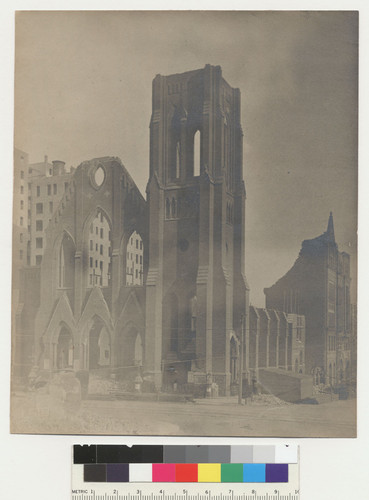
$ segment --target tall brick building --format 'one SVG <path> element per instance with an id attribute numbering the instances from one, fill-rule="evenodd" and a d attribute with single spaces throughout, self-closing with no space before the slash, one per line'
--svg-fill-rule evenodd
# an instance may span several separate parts
<path id="1" fill-rule="evenodd" d="M 347 253 L 339 251 L 335 238 L 332 212 L 329 217 L 327 229 L 323 234 L 313 239 L 303 241 L 300 253 L 293 267 L 271 287 L 264 289 L 267 308 L 274 308 L 287 313 L 305 314 L 306 326 L 306 373 L 311 373 L 314 377 L 315 383 L 323 382 L 334 385 L 350 380 L 351 368 L 350 350 L 351 340 L 350 267 L 350 257 Z"/>
<path id="2" fill-rule="evenodd" d="M 15 372 L 19 374 L 27 373 L 34 357 L 34 314 L 39 305 L 39 269 L 46 243 L 46 229 L 53 216 L 59 209 L 59 204 L 69 183 L 74 170 L 66 171 L 64 162 L 59 161 L 49 162 L 46 155 L 43 162 L 29 163 L 28 153 L 14 148 L 14 185 L 13 208 L 13 265 L 12 288 L 12 314 L 13 336 L 12 361 Z M 24 309 L 25 303 L 29 306 Z"/>

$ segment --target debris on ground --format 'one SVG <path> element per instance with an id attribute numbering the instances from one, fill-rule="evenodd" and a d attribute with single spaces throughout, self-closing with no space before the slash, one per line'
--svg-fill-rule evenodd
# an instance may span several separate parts
<path id="1" fill-rule="evenodd" d="M 113 392 L 122 390 L 121 383 L 115 379 L 106 378 L 100 377 L 94 374 L 90 374 L 89 381 L 88 390 L 88 394 L 92 394 L 109 395 Z"/>
<path id="2" fill-rule="evenodd" d="M 290 406 L 292 403 L 283 400 L 271 394 L 259 394 L 253 396 L 252 403 L 250 403 L 254 405 L 271 406 Z"/>

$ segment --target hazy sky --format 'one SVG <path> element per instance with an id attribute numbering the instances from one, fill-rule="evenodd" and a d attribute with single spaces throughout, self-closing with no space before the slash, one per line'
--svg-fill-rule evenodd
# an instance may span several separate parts
<path id="1" fill-rule="evenodd" d="M 298 254 L 302 240 L 318 236 L 326 229 L 329 213 L 333 210 L 336 238 L 339 248 L 351 254 L 354 268 L 356 261 L 357 110 L 357 14 L 348 12 L 174 12 L 29 12 L 17 14 L 16 43 L 15 146 L 29 153 L 31 162 L 39 162 L 47 154 L 50 160 L 61 159 L 74 167 L 84 160 L 107 155 L 120 157 L 143 193 L 148 179 L 149 161 L 149 124 L 151 112 L 151 82 L 156 74 L 172 74 L 200 68 L 208 63 L 222 67 L 224 77 L 231 86 L 240 88 L 242 100 L 242 122 L 244 133 L 244 172 L 247 194 L 246 267 L 253 305 L 264 306 L 263 288 L 271 285 L 291 267 Z"/>

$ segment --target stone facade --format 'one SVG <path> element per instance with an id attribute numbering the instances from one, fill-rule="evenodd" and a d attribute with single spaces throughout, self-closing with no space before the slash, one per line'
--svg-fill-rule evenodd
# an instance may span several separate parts
<path id="1" fill-rule="evenodd" d="M 231 338 L 240 339 L 241 318 L 248 322 L 248 288 L 244 271 L 245 186 L 243 181 L 242 150 L 243 135 L 240 122 L 240 91 L 231 87 L 223 78 L 220 67 L 207 65 L 204 69 L 168 76 L 157 75 L 153 82 L 153 106 L 150 127 L 150 176 L 147 188 L 150 219 L 149 226 L 149 267 L 146 288 L 146 308 L 147 368 L 156 384 L 160 383 L 163 372 L 163 385 L 183 385 L 196 377 L 206 379 L 208 385 L 216 380 L 221 395 L 229 393 L 231 381 Z"/>
<path id="2" fill-rule="evenodd" d="M 77 168 L 56 212 L 53 216 L 46 231 L 47 242 L 40 271 L 40 306 L 34 319 L 34 362 L 45 370 L 73 369 L 77 371 L 105 368 L 119 376 L 132 378 L 143 364 L 145 333 L 145 289 L 141 283 L 127 286 L 127 275 L 129 271 L 126 264 L 129 259 L 127 249 L 131 250 L 131 241 L 135 234 L 144 262 L 147 257 L 147 221 L 146 202 L 119 159 L 106 157 L 84 162 Z M 31 311 L 38 309 L 30 307 L 26 308 Z"/>
<path id="3" fill-rule="evenodd" d="M 220 67 L 208 66 L 202 69 L 165 77 L 157 75 L 153 82 L 153 105 L 150 129 L 150 169 L 146 202 L 120 161 L 115 158 L 102 158 L 84 162 L 68 178 L 68 182 L 63 178 L 64 164 L 58 161 L 36 177 L 29 196 L 48 209 L 51 201 L 47 197 L 63 189 L 63 194 L 47 225 L 35 217 L 30 229 L 46 231 L 38 261 L 36 243 L 31 264 L 36 264 L 31 280 L 24 290 L 24 305 L 15 328 L 24 329 L 23 317 L 28 317 L 28 330 L 34 332 L 33 354 L 28 356 L 27 367 L 35 363 L 47 371 L 68 368 L 76 370 L 109 368 L 123 376 L 139 366 L 147 381 L 155 388 L 186 390 L 194 385 L 206 387 L 216 383 L 221 394 L 229 394 L 231 385 L 239 375 L 237 371 L 242 330 L 244 334 L 244 371 L 248 371 L 248 287 L 245 276 L 245 189 L 243 180 L 242 151 L 243 134 L 240 122 L 240 93 L 223 79 Z M 52 180 L 59 175 L 62 187 Z"/>
<path id="4" fill-rule="evenodd" d="M 305 317 L 301 315 L 282 312 L 270 309 L 257 308 L 250 305 L 249 328 L 249 363 L 251 371 L 256 375 L 260 369 L 271 368 L 276 368 L 301 374 L 305 374 Z"/>

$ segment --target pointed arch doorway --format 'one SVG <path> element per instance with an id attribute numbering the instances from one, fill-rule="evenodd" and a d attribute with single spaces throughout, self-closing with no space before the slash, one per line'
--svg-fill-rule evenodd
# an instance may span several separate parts
<path id="1" fill-rule="evenodd" d="M 138 373 L 143 365 L 143 342 L 141 333 L 135 325 L 129 323 L 123 330 L 118 347 L 118 373 L 122 379 L 130 379 Z"/>
<path id="2" fill-rule="evenodd" d="M 91 370 L 105 367 L 110 365 L 110 336 L 104 322 L 97 316 L 95 316 L 90 327 L 88 337 L 88 368 Z"/>
<path id="3" fill-rule="evenodd" d="M 62 325 L 59 333 L 57 342 L 56 347 L 56 365 L 57 369 L 73 368 L 74 350 L 72 333 L 66 325 Z"/>

